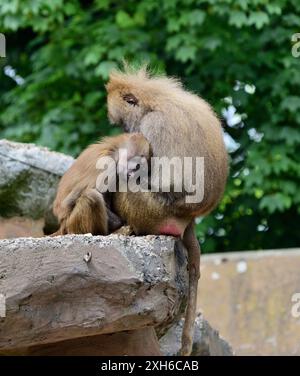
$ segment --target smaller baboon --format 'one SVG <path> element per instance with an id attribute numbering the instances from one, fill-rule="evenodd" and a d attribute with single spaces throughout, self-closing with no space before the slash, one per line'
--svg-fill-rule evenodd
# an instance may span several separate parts
<path id="1" fill-rule="evenodd" d="M 101 185 L 105 183 L 101 177 L 101 172 L 97 167 L 97 163 L 103 158 L 108 157 L 113 158 L 116 164 L 112 165 L 113 171 L 106 171 L 106 175 L 112 175 L 125 180 L 129 177 L 132 177 L 135 171 L 140 167 L 138 161 L 134 157 L 144 158 L 147 163 L 151 155 L 151 147 L 142 134 L 134 133 L 130 134 L 124 134 L 113 137 L 106 137 L 98 143 L 90 146 L 85 150 L 81 154 L 70 168 L 63 176 L 59 184 L 56 198 L 53 207 L 53 211 L 60 223 L 60 229 L 51 236 L 57 235 L 91 233 L 95 235 L 106 235 L 120 228 L 124 222 L 110 209 L 113 202 L 113 197 L 109 192 L 112 187 L 106 184 L 107 192 L 103 194 Z M 112 178 L 109 184 L 116 184 L 116 181 Z M 125 149 L 126 153 L 119 153 Z M 131 230 L 127 228 L 126 233 Z"/>

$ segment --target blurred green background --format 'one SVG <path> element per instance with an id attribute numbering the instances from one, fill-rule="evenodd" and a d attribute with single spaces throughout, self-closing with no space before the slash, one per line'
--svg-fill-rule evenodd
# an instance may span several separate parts
<path id="1" fill-rule="evenodd" d="M 107 122 L 105 83 L 111 68 L 119 65 L 124 58 L 133 63 L 149 62 L 152 68 L 181 78 L 186 87 L 207 99 L 223 120 L 226 143 L 231 157 L 231 171 L 225 196 L 218 208 L 209 216 L 198 221 L 197 232 L 204 252 L 291 247 L 300 246 L 300 58 L 292 55 L 292 35 L 300 31 L 300 13 L 299 0 L 163 0 L 121 1 L 101 0 L 87 1 L 69 0 L 0 0 L 0 32 L 6 34 L 7 58 L 0 58 L 0 137 L 25 142 L 33 142 L 75 156 L 87 145 L 104 135 L 117 133 Z"/>

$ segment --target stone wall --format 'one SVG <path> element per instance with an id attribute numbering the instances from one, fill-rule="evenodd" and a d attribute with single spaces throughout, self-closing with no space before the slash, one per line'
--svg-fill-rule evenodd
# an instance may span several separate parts
<path id="1" fill-rule="evenodd" d="M 202 257 L 201 279 L 199 287 L 198 307 L 213 327 L 217 329 L 232 344 L 236 354 L 245 355 L 300 355 L 300 306 L 298 310 L 298 318 L 292 315 L 292 308 L 296 302 L 292 302 L 292 296 L 296 293 L 300 293 L 300 249 L 287 250 L 242 252 L 206 255 Z"/>

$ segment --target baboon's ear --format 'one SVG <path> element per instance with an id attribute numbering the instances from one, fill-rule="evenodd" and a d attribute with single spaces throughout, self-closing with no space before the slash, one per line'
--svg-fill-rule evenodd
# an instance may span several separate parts
<path id="1" fill-rule="evenodd" d="M 130 134 L 129 140 L 133 142 L 137 142 L 139 137 L 137 134 L 133 133 L 134 134 Z"/>
<path id="2" fill-rule="evenodd" d="M 128 140 L 127 147 L 128 157 L 129 159 L 136 155 L 140 141 L 141 137 L 139 134 L 133 133 L 135 134 L 130 134 L 130 136 Z"/>

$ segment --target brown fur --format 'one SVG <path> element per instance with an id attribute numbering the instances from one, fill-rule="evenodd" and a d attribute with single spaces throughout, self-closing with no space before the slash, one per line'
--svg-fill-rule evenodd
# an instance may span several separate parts
<path id="1" fill-rule="evenodd" d="M 123 134 L 115 137 L 107 137 L 97 144 L 93 144 L 83 151 L 68 171 L 64 175 L 59 184 L 56 198 L 53 207 L 53 211 L 60 223 L 60 228 L 54 235 L 89 233 L 95 234 L 107 235 L 111 229 L 109 225 L 109 210 L 110 202 L 105 202 L 104 196 L 96 189 L 96 182 L 100 172 L 96 167 L 96 163 L 100 158 L 110 156 L 118 163 L 118 155 L 117 151 L 122 148 L 127 150 L 129 158 L 144 155 L 148 160 L 151 152 L 149 144 L 141 134 Z M 120 227 L 122 223 L 120 221 L 115 227 Z"/>
<path id="2" fill-rule="evenodd" d="M 181 158 L 186 157 L 204 157 L 205 162 L 204 199 L 200 204 L 185 204 L 184 199 L 177 203 L 180 208 L 181 214 L 195 217 L 209 213 L 218 203 L 223 194 L 228 172 L 228 163 L 226 150 L 224 144 L 222 130 L 219 120 L 207 102 L 195 95 L 186 91 L 178 80 L 165 77 L 151 77 L 144 68 L 137 72 L 113 72 L 107 85 L 108 97 L 108 109 L 109 117 L 112 123 L 121 124 L 127 132 L 141 132 L 150 143 L 153 151 L 153 156 L 170 158 L 177 156 Z M 129 93 L 138 99 L 138 105 L 134 106 L 127 103 L 123 98 Z M 174 206 L 175 215 L 179 214 Z M 195 170 L 191 179 L 195 177 Z"/>

